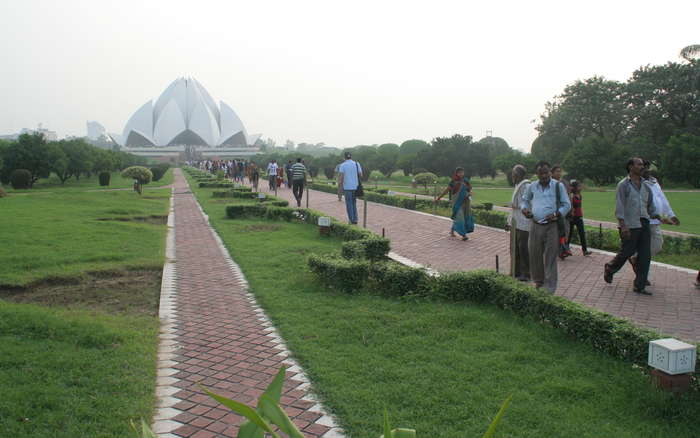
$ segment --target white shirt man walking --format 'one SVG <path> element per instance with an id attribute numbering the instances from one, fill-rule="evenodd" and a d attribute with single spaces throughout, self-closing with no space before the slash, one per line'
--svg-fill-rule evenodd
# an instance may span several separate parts
<path id="1" fill-rule="evenodd" d="M 345 161 L 339 166 L 339 187 L 342 187 L 343 193 L 345 197 L 348 219 L 351 224 L 358 224 L 358 218 L 356 202 L 356 191 L 360 183 L 360 179 L 362 175 L 362 169 L 358 162 L 351 159 L 351 152 L 344 152 Z"/>

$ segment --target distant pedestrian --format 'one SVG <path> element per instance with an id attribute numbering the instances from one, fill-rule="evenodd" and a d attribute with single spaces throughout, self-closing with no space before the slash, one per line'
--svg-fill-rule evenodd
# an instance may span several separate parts
<path id="1" fill-rule="evenodd" d="M 529 251 L 528 247 L 529 233 L 531 221 L 522 214 L 522 198 L 530 183 L 530 180 L 526 178 L 526 168 L 522 165 L 518 164 L 512 168 L 512 179 L 515 185 L 511 202 L 511 211 L 508 222 L 510 229 L 510 233 L 511 275 L 519 281 L 530 281 Z"/>
<path id="2" fill-rule="evenodd" d="M 258 191 L 258 186 L 260 174 L 259 169 L 255 163 L 251 162 L 249 166 L 250 177 L 250 181 L 254 191 Z"/>
<path id="3" fill-rule="evenodd" d="M 582 248 L 582 252 L 584 256 L 588 256 L 592 253 L 587 248 L 586 236 L 583 219 L 582 194 L 583 185 L 578 180 L 573 180 L 570 182 L 571 192 L 571 198 L 572 206 L 570 218 L 570 222 L 569 239 L 573 235 L 575 226 L 578 229 L 579 241 Z"/>
<path id="4" fill-rule="evenodd" d="M 335 173 L 337 188 L 338 188 L 337 192 L 338 198 L 338 202 L 341 202 L 342 200 L 343 193 L 343 189 L 340 183 L 340 167 L 342 163 L 340 163 L 336 165 L 335 169 Z"/>
<path id="5" fill-rule="evenodd" d="M 344 152 L 345 161 L 339 166 L 339 187 L 342 187 L 345 198 L 348 219 L 351 224 L 358 224 L 358 218 L 356 202 L 356 192 L 359 186 L 362 175 L 362 169 L 359 163 L 351 159 L 351 152 Z"/>
<path id="6" fill-rule="evenodd" d="M 301 158 L 297 158 L 296 163 L 291 166 L 288 175 L 291 180 L 293 194 L 295 198 L 297 203 L 297 207 L 301 207 L 301 201 L 303 196 L 305 181 L 306 183 L 306 176 L 307 170 L 303 163 Z"/>
<path id="7" fill-rule="evenodd" d="M 277 167 L 277 185 L 275 185 L 279 188 L 281 188 L 284 180 L 284 173 L 285 175 L 284 167 L 280 165 L 280 166 Z"/>
<path id="8" fill-rule="evenodd" d="M 270 191 L 274 191 L 276 187 L 277 182 L 276 182 L 278 166 L 276 162 L 277 161 L 273 159 L 268 165 L 267 168 L 267 172 L 269 185 L 269 189 Z"/>
<path id="9" fill-rule="evenodd" d="M 553 294 L 556 290 L 558 281 L 557 260 L 559 253 L 559 227 L 558 220 L 566 215 L 572 206 L 563 185 L 551 177 L 550 164 L 543 161 L 537 164 L 536 169 L 538 181 L 530 184 L 525 191 L 522 200 L 522 213 L 533 221 L 530 226 L 528 247 L 529 251 L 530 273 L 536 287 L 545 287 Z"/>
<path id="10" fill-rule="evenodd" d="M 563 260 L 567 257 L 572 256 L 569 246 L 570 232 L 571 212 L 565 217 L 560 226 L 563 226 L 563 233 L 560 232 L 560 250 L 559 257 Z M 562 184 L 565 188 L 569 199 L 571 199 L 570 192 L 571 192 L 569 184 L 564 180 L 562 178 L 563 171 L 560 165 L 554 165 L 551 169 L 551 177 Z"/>
<path id="11" fill-rule="evenodd" d="M 291 170 L 293 165 L 293 161 L 292 160 L 288 160 L 288 162 L 285 166 L 285 172 L 287 179 L 287 184 L 288 188 L 292 189 L 292 174 Z"/>
<path id="12" fill-rule="evenodd" d="M 629 159 L 626 166 L 628 176 L 619 182 L 617 186 L 615 215 L 618 220 L 621 239 L 621 248 L 614 259 L 604 265 L 604 281 L 611 284 L 614 274 L 620 270 L 631 256 L 637 253 L 634 287 L 634 292 L 639 294 L 652 295 L 652 293 L 645 290 L 651 257 L 651 236 L 649 222 L 652 218 L 659 218 L 654 202 L 652 189 L 643 180 L 642 175 L 644 164 L 641 158 L 635 157 Z"/>
<path id="13" fill-rule="evenodd" d="M 463 167 L 457 167 L 450 182 L 443 192 L 435 199 L 435 202 L 439 201 L 443 196 L 449 192 L 451 196 L 450 200 L 452 209 L 451 218 L 453 222 L 450 233 L 453 237 L 455 232 L 460 235 L 463 241 L 469 240 L 467 234 L 473 232 L 474 228 L 474 220 L 471 214 L 470 202 L 471 202 L 472 187 L 469 178 L 465 177 L 465 173 Z"/>

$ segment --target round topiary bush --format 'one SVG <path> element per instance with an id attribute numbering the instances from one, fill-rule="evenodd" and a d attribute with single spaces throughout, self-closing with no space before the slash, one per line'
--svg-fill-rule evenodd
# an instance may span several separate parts
<path id="1" fill-rule="evenodd" d="M 109 172 L 104 171 L 99 173 L 98 177 L 100 186 L 109 186 L 111 177 L 111 173 Z"/>
<path id="2" fill-rule="evenodd" d="M 153 176 L 152 172 L 148 168 L 141 166 L 132 166 L 127 168 L 121 173 L 122 177 L 127 178 L 132 178 L 136 180 L 141 184 L 148 184 L 152 180 Z"/>
<path id="3" fill-rule="evenodd" d="M 32 178 L 31 174 L 28 170 L 24 169 L 15 169 L 10 176 L 10 183 L 14 189 L 29 189 L 31 186 L 31 182 Z"/>

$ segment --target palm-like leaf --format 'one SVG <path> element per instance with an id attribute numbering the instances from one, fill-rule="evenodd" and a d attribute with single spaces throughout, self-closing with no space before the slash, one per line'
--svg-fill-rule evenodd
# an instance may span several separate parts
<path id="1" fill-rule="evenodd" d="M 693 44 L 695 45 L 690 45 L 683 48 L 680 53 L 681 57 L 688 61 L 691 61 L 696 59 L 700 59 L 700 44 Z"/>

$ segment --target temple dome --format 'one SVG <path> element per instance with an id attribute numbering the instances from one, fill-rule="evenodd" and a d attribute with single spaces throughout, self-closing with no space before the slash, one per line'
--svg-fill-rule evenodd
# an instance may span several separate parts
<path id="1" fill-rule="evenodd" d="M 218 106 L 204 87 L 196 79 L 181 77 L 171 83 L 154 103 L 150 100 L 140 107 L 130 118 L 125 127 L 119 143 L 128 147 L 151 146 L 176 146 L 180 145 L 246 147 L 252 145 L 255 138 L 248 135 L 240 119 L 232 108 L 222 101 Z"/>

